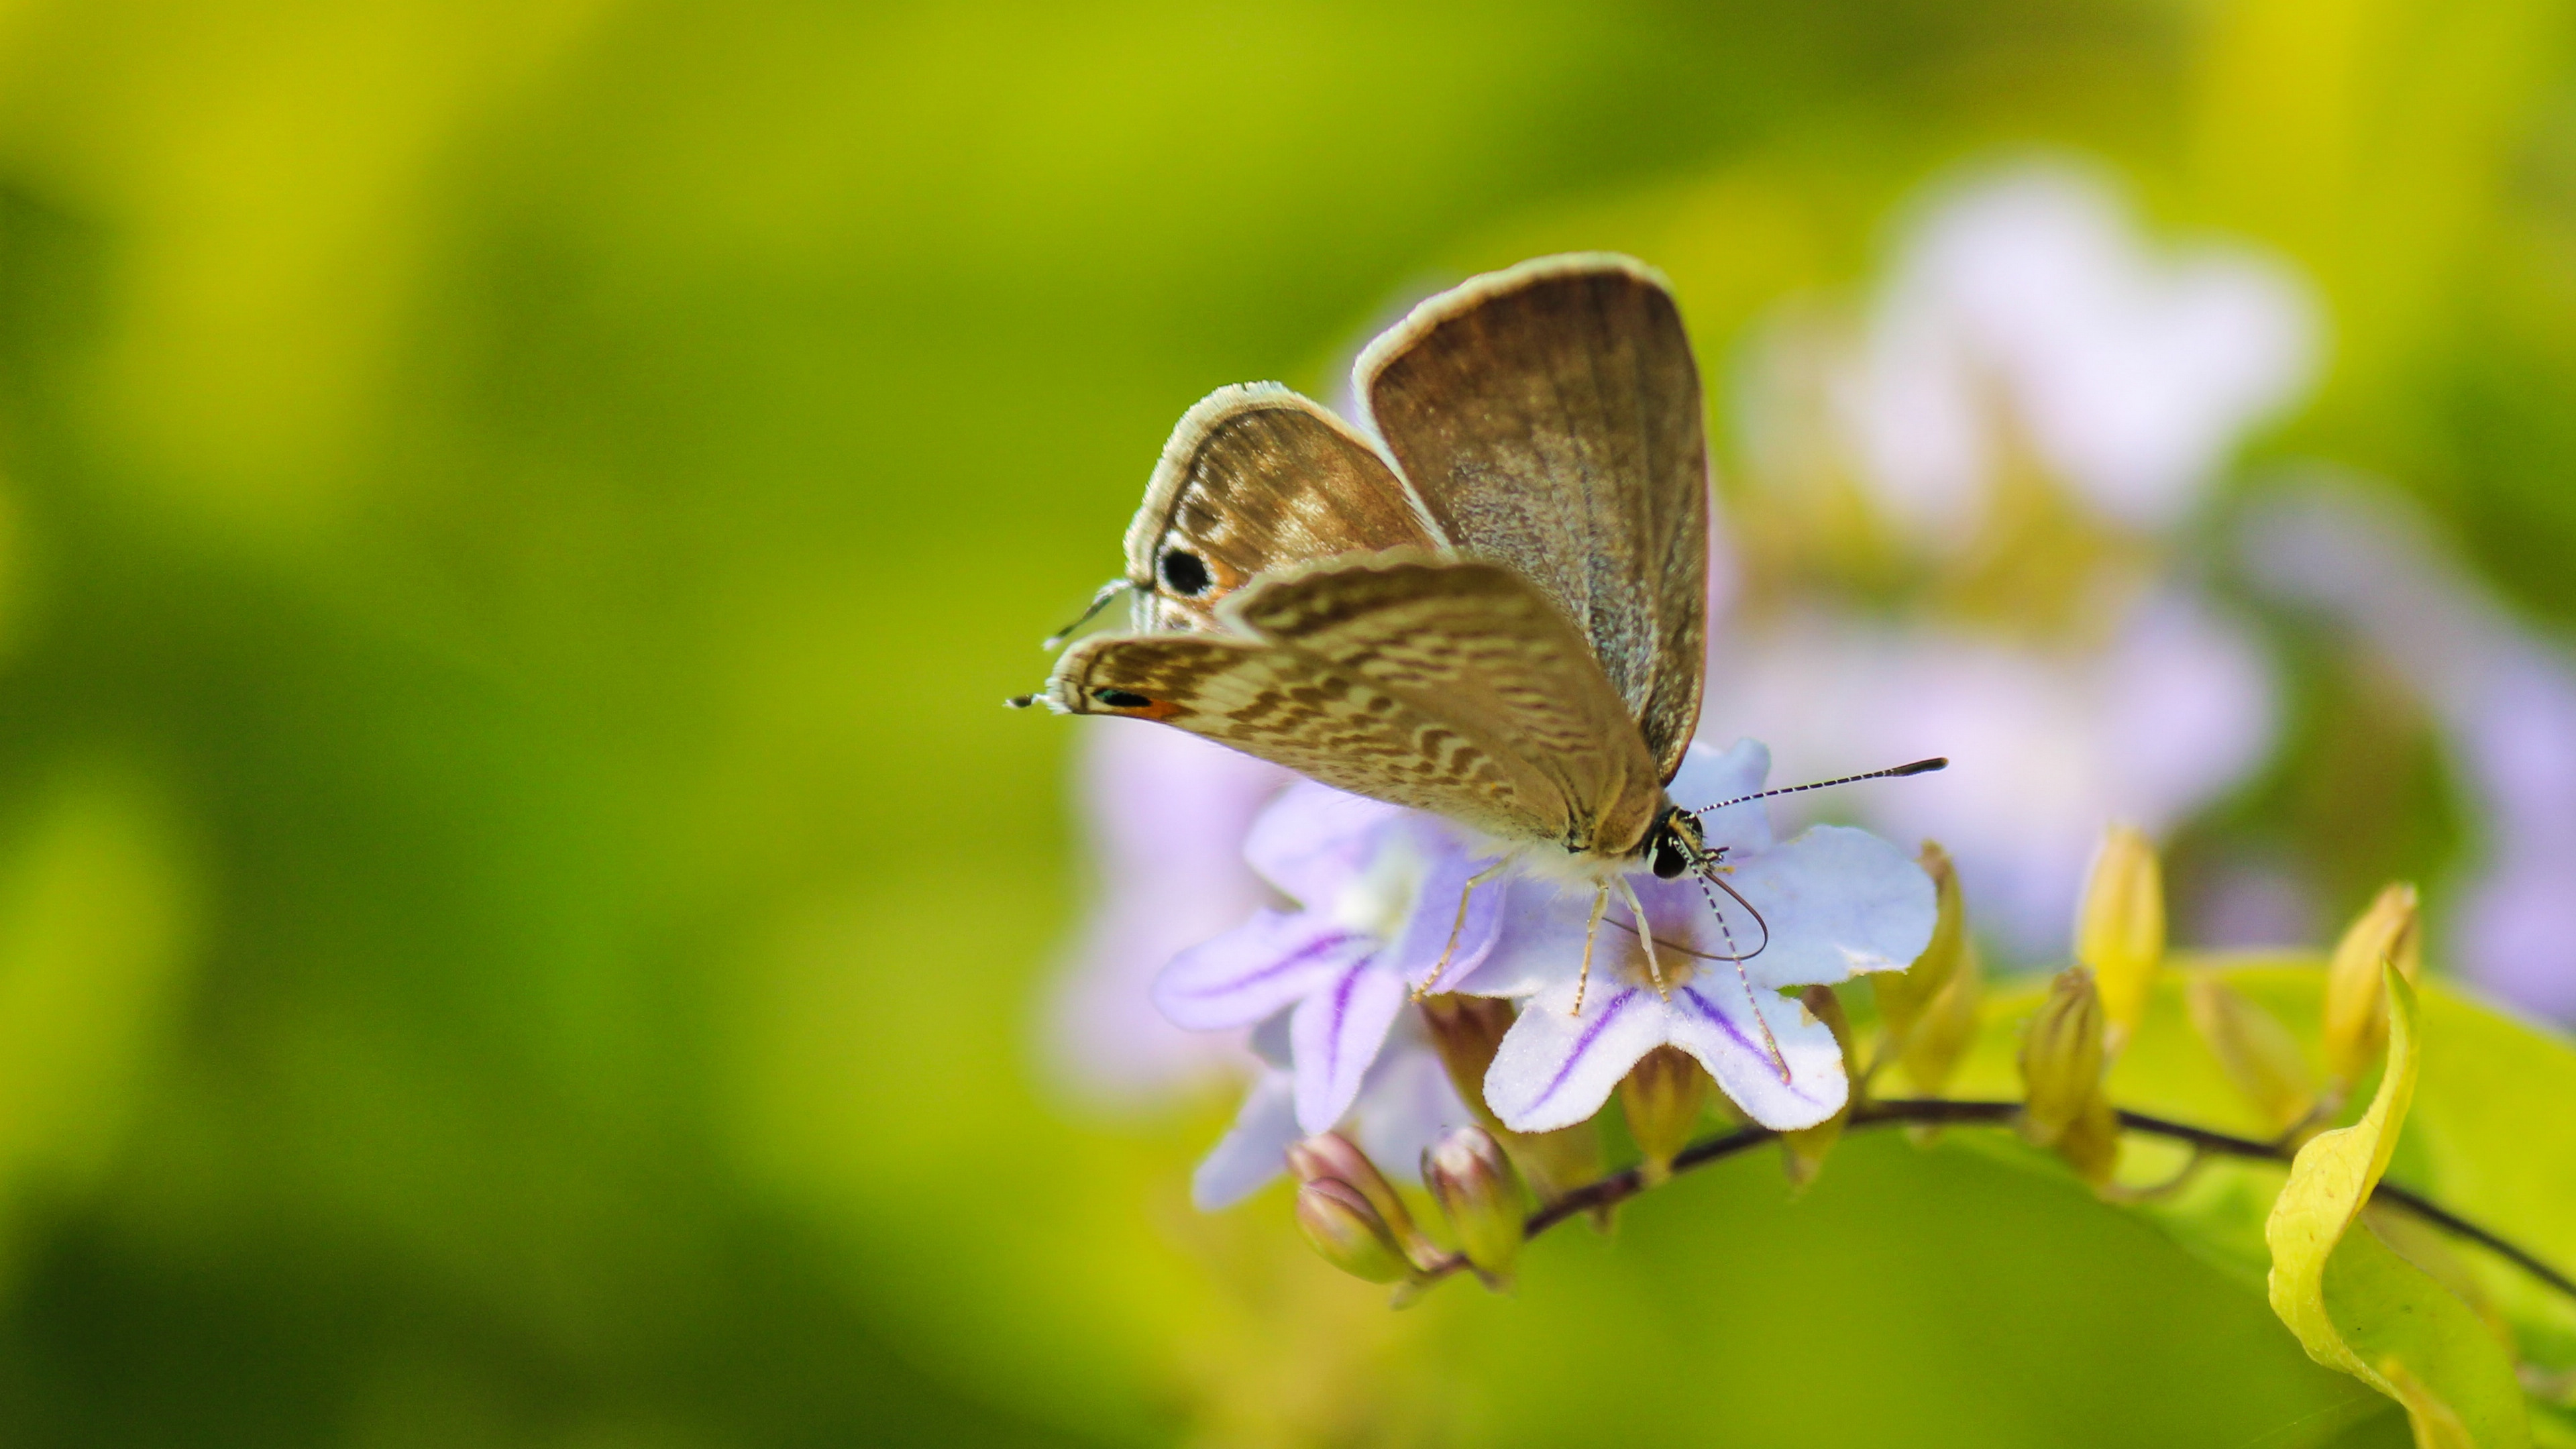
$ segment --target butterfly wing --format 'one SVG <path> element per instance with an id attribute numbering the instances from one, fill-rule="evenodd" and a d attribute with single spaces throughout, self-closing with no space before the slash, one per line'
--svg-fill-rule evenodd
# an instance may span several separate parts
<path id="1" fill-rule="evenodd" d="M 1260 580 L 1230 599 L 1218 616 L 1230 633 L 1092 638 L 1066 653 L 1049 685 L 1049 703 L 1067 712 L 1125 714 L 1187 729 L 1354 793 L 1437 812 L 1502 839 L 1555 841 L 1571 851 L 1630 855 L 1661 808 L 1660 779 L 1636 729 L 1582 639 L 1528 581 L 1502 565 L 1399 555 L 1327 561 Z"/>
<path id="2" fill-rule="evenodd" d="M 1657 273 L 1630 259 L 1602 253 L 1540 259 L 1477 278 L 1425 302 L 1362 353 L 1356 377 L 1376 427 L 1434 523 L 1457 548 L 1519 569 L 1582 631 L 1666 780 L 1677 768 L 1697 723 L 1704 666 L 1709 472 L 1699 377 L 1677 309 Z"/>
<path id="3" fill-rule="evenodd" d="M 1372 444 L 1324 407 L 1276 383 L 1257 383 L 1220 389 L 1189 410 L 1175 427 L 1125 539 L 1129 578 L 1139 601 L 1139 627 L 1204 629 L 1213 626 L 1215 603 L 1259 574 L 1309 560 L 1407 547 L 1435 550 L 1443 543 L 1407 487 Z"/>

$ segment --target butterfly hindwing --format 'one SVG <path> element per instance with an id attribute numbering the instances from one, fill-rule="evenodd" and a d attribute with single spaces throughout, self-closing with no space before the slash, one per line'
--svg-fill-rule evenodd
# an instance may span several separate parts
<path id="1" fill-rule="evenodd" d="M 1506 563 L 1530 579 L 1582 632 L 1666 780 L 1677 768 L 1697 721 L 1703 672 L 1707 568 L 1708 463 L 1699 379 L 1686 334 L 1668 291 L 1653 271 L 1625 257 L 1588 254 L 1541 259 L 1478 278 L 1426 302 L 1361 355 L 1356 378 L 1377 429 L 1432 521 L 1458 550 Z"/>
<path id="2" fill-rule="evenodd" d="M 1139 627 L 1204 629 L 1213 624 L 1216 603 L 1257 575 L 1312 560 L 1405 547 L 1437 549 L 1441 542 L 1409 490 L 1372 444 L 1320 405 L 1276 383 L 1225 387 L 1194 406 L 1177 424 L 1126 537 L 1128 577 L 1140 600 Z"/>

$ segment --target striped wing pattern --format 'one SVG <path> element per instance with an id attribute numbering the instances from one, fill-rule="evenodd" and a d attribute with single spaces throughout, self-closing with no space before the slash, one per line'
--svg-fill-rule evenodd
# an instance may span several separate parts
<path id="1" fill-rule="evenodd" d="M 1569 850 L 1629 854 L 1650 829 L 1662 795 L 1655 764 L 1583 640 L 1527 580 L 1499 565 L 1402 555 L 1325 562 L 1257 581 L 1218 611 L 1226 631 L 1209 634 L 1095 638 L 1067 652 L 1050 683 L 1049 702 L 1068 712 L 1124 714 L 1186 729 L 1361 795 L 1441 813 L 1504 840 L 1556 842 Z"/>
<path id="2" fill-rule="evenodd" d="M 1425 303 L 1362 354 L 1357 377 L 1375 423 L 1408 483 L 1450 543 L 1467 554 L 1505 562 L 1523 574 L 1581 630 L 1667 780 L 1677 767 L 1697 722 L 1704 665 L 1709 471 L 1699 377 L 1678 312 L 1659 277 L 1627 257 L 1587 254 L 1542 259 L 1473 280 Z"/>

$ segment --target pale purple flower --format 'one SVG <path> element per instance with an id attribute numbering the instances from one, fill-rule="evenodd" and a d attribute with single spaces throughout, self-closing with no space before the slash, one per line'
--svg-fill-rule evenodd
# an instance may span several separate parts
<path id="1" fill-rule="evenodd" d="M 2018 956 L 2061 949 L 2094 840 L 2112 818 L 2162 834 L 2248 777 L 2272 751 L 2278 713 L 2271 667 L 2253 635 L 2147 550 L 2191 514 L 2250 429 L 2294 401 L 2313 373 L 2319 327 L 2308 294 L 2285 269 L 2250 251 L 2212 243 L 2162 249 L 2141 236 L 2115 192 L 2089 170 L 2041 164 L 1990 174 L 1936 197 L 1910 230 L 1864 324 L 1848 336 L 1812 319 L 1786 321 L 1755 356 L 1742 397 L 1753 475 L 1778 490 L 1852 489 L 1926 583 L 1897 620 L 1795 596 L 1771 600 L 1730 631 L 1712 630 L 1712 677 L 1729 680 L 1709 723 L 1784 741 L 1783 769 L 1805 774 L 1938 752 L 1954 767 L 1914 789 L 1853 797 L 1849 808 L 1892 835 L 1936 837 L 1951 849 L 1982 918 Z M 2097 539 L 2124 538 L 2089 576 L 1997 603 L 1993 579 L 2014 574 L 1982 551 L 2011 536 L 2004 510 L 2033 508 L 2003 480 L 2032 469 Z M 1942 589 L 1983 571 L 1969 608 L 1951 609 Z"/>
<path id="2" fill-rule="evenodd" d="M 2276 722 L 2275 691 L 2264 655 L 2242 628 L 2184 590 L 2166 589 L 2140 599 L 2102 640 L 2056 645 L 2010 639 L 1932 618 L 1889 623 L 1819 607 L 1788 613 L 1720 643 L 1711 673 L 1729 682 L 1713 724 L 1797 723 L 1780 764 L 1786 775 L 1819 778 L 1852 766 L 1944 754 L 1953 761 L 1948 771 L 1834 801 L 1897 839 L 1935 838 L 1951 851 L 1982 920 L 2023 956 L 2061 950 L 2092 850 L 2106 821 L 2126 819 L 2159 836 L 2251 772 L 2267 754 Z"/>
<path id="3" fill-rule="evenodd" d="M 1458 1095 L 1414 1012 L 1400 1015 L 1339 1126 L 1391 1179 L 1416 1182 L 1421 1154 L 1451 1128 L 1472 1123 L 1475 1117 Z M 1289 1041 L 1289 1014 L 1283 1012 L 1255 1027 L 1249 1042 L 1262 1063 L 1233 1125 L 1201 1162 L 1192 1177 L 1192 1204 L 1203 1211 L 1216 1211 L 1247 1198 L 1283 1172 L 1287 1148 L 1310 1133 L 1298 1121 Z"/>
<path id="4" fill-rule="evenodd" d="M 1779 1129 L 1813 1125 L 1842 1107 L 1848 1087 L 1834 1035 L 1779 989 L 1844 981 L 1863 972 L 1905 969 L 1928 943 L 1935 919 L 1935 892 L 1926 874 L 1901 852 L 1863 831 L 1826 825 L 1776 844 L 1762 803 L 1749 802 L 1701 816 L 1707 844 L 1724 850 L 1725 880 L 1761 917 L 1689 876 L 1664 882 L 1641 868 L 1628 879 L 1646 907 L 1656 940 L 1700 952 L 1658 951 L 1664 989 L 1658 990 L 1624 904 L 1614 904 L 1596 936 L 1588 981 L 1582 971 L 1593 889 L 1524 878 L 1502 916 L 1498 942 L 1463 990 L 1520 999 L 1521 1008 L 1483 1084 L 1488 1106 L 1514 1131 L 1543 1132 L 1588 1120 L 1644 1054 L 1666 1043 L 1692 1054 L 1748 1116 Z M 1699 808 L 1759 791 L 1769 768 L 1768 750 L 1748 739 L 1723 752 L 1694 744 L 1671 788 L 1677 804 Z M 1738 965 L 1704 956 L 1749 956 Z"/>
<path id="5" fill-rule="evenodd" d="M 1049 1053 L 1069 1089 L 1099 1106 L 1145 1105 L 1194 1080 L 1241 1071 L 1250 1061 L 1240 1034 L 1184 1031 L 1152 1008 L 1148 990 L 1155 973 L 1177 952 L 1241 924 L 1274 896 L 1243 858 L 1243 843 L 1258 813 L 1296 777 L 1292 772 L 1177 730 L 1127 719 L 1080 720 L 1079 797 L 1097 877 L 1096 893 L 1076 945 L 1057 980 L 1047 1021 Z"/>
<path id="6" fill-rule="evenodd" d="M 2388 491 L 2347 478 L 2319 477 L 2282 489 L 2246 517 L 2243 545 L 2249 570 L 2272 594 L 2327 613 L 2423 700 L 2463 786 L 2480 807 L 2482 857 L 2452 935 L 2457 957 L 2470 976 L 2524 1006 L 2561 1019 L 2576 1018 L 2576 655 L 2522 623 L 2467 570 L 2433 544 L 2427 522 Z"/>
<path id="7" fill-rule="evenodd" d="M 1910 236 L 1878 301 L 1858 363 L 1843 375 L 1835 397 L 1859 445 L 1864 479 L 1919 537 L 1964 544 L 1982 516 L 2005 443 L 1997 422 L 2013 428 L 2049 471 L 2092 511 L 2133 528 L 2159 532 L 2184 518 L 2248 431 L 2301 393 L 2313 371 L 2318 326 L 2305 290 L 2278 264 L 2250 250 L 2211 242 L 2161 253 L 2141 238 L 2115 191 L 2091 172 L 2063 164 L 2029 166 L 1987 176 L 1936 201 Z"/>
<path id="8" fill-rule="evenodd" d="M 1153 1001 L 1174 1024 L 1194 1031 L 1246 1027 L 1286 1013 L 1294 1116 L 1307 1133 L 1328 1130 L 1347 1113 L 1414 988 L 1447 989 L 1476 968 L 1493 946 L 1511 885 L 1499 880 L 1475 891 L 1457 928 L 1465 882 L 1488 861 L 1475 860 L 1458 832 L 1438 818 L 1300 781 L 1260 816 L 1243 849 L 1255 872 L 1295 905 L 1262 909 L 1239 927 L 1178 954 L 1154 981 Z M 1432 980 L 1455 926 L 1458 943 L 1439 979 Z"/>

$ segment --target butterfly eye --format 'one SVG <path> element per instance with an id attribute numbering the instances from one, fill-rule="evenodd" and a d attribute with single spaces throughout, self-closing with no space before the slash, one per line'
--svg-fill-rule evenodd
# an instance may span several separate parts
<path id="1" fill-rule="evenodd" d="M 1206 562 L 1194 553 L 1176 549 L 1163 553 L 1160 562 L 1160 570 L 1165 584 L 1175 592 L 1186 597 L 1195 597 L 1205 592 L 1212 582 L 1212 576 Z"/>
<path id="2" fill-rule="evenodd" d="M 1094 692 L 1097 703 L 1116 709 L 1138 709 L 1150 706 L 1153 702 L 1148 696 L 1130 691 L 1115 689 L 1101 689 Z"/>

